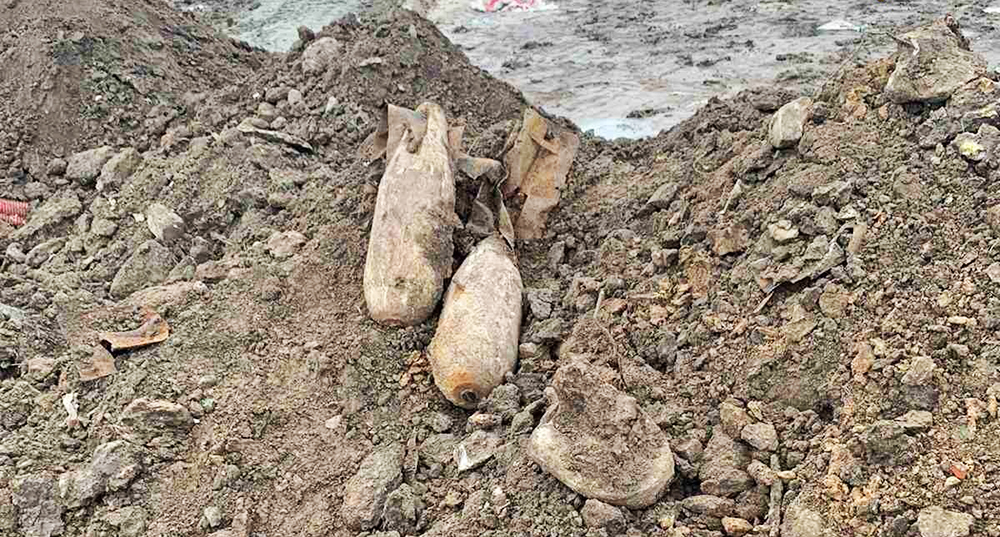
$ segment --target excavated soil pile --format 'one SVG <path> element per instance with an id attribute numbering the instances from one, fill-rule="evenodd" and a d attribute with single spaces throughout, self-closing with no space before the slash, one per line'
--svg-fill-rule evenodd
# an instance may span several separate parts
<path id="1" fill-rule="evenodd" d="M 149 3 L 130 10 L 113 2 L 31 4 L 14 1 L 0 13 L 6 32 L 1 57 L 6 175 L 0 195 L 32 203 L 26 224 L 0 230 L 0 535 L 216 536 L 355 535 L 740 535 L 755 528 L 770 535 L 1000 535 L 1000 440 L 997 410 L 1000 309 L 1000 200 L 996 86 L 949 18 L 908 37 L 894 57 L 849 67 L 812 99 L 759 89 L 710 104 L 680 126 L 649 141 L 611 143 L 584 136 L 559 208 L 549 216 L 545 238 L 517 243 L 525 300 L 518 368 L 474 413 L 452 406 L 437 392 L 424 354 L 438 317 L 411 329 L 389 329 L 369 320 L 361 280 L 382 160 L 364 161 L 355 152 L 377 125 L 384 102 L 414 108 L 426 99 L 442 105 L 452 124 L 465 123 L 465 149 L 472 156 L 500 159 L 526 104 L 516 91 L 475 68 L 429 23 L 405 10 L 335 22 L 316 33 L 303 29 L 300 43 L 288 55 L 267 55 L 221 38 L 194 20 Z M 572 364 L 579 383 L 594 382 L 620 407 L 587 411 L 586 402 L 561 408 L 594 446 L 593 468 L 630 468 L 646 449 L 629 449 L 628 438 L 669 439 L 676 476 L 649 508 L 619 508 L 577 495 L 529 457 L 531 435 L 557 392 L 548 389 L 557 369 Z M 465 222 L 477 184 L 460 181 L 457 214 Z M 456 268 L 473 244 L 466 230 L 456 232 Z M 634 476 L 610 475 L 597 488 L 629 483 Z M 622 428 L 640 416 L 645 430 Z"/>

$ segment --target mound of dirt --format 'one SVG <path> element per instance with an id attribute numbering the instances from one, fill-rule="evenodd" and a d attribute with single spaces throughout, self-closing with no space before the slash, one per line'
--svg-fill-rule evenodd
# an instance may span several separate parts
<path id="1" fill-rule="evenodd" d="M 474 413 L 453 406 L 436 390 L 425 355 L 438 318 L 405 330 L 380 327 L 366 313 L 361 278 L 376 190 L 385 165 L 356 155 L 386 101 L 412 108 L 429 99 L 443 106 L 451 124 L 464 124 L 467 153 L 498 160 L 527 103 L 515 90 L 475 68 L 430 23 L 405 10 L 376 16 L 335 21 L 281 56 L 245 50 L 190 19 L 184 33 L 202 45 L 180 54 L 186 39 L 164 40 L 165 57 L 139 42 L 99 41 L 120 48 L 112 66 L 158 65 L 155 103 L 133 96 L 141 120 L 139 125 L 90 125 L 88 111 L 66 107 L 64 130 L 36 107 L 5 103 L 8 121 L 61 132 L 65 163 L 52 163 L 43 143 L 21 142 L 22 175 L 4 186 L 3 197 L 33 200 L 27 224 L 0 230 L 0 535 L 359 535 L 599 535 L 605 533 L 716 536 L 758 526 L 774 535 L 873 535 L 1000 534 L 996 477 L 1000 280 L 1000 228 L 995 81 L 981 76 L 960 86 L 944 102 L 896 104 L 884 92 L 897 58 L 848 67 L 797 115 L 781 108 L 799 95 L 758 89 L 711 103 L 678 127 L 651 140 L 612 143 L 585 136 L 545 238 L 516 245 L 525 294 L 518 368 Z M 660 499 L 644 510 L 588 502 L 531 461 L 528 440 L 547 407 L 544 393 L 558 368 L 578 360 L 634 401 L 670 440 L 677 477 Z M 4 63 L 30 50 L 46 70 L 64 11 L 39 17 L 23 3 L 0 15 L 10 28 L 32 27 L 41 47 L 0 55 Z M 166 340 L 112 353 L 101 344 L 107 333 L 138 328 L 153 310 L 170 326 Z M 800 137 L 779 151 L 768 142 L 774 116 L 801 122 Z M 608 438 L 607 457 L 627 460 L 630 448 L 590 418 L 590 439 Z M 96 2 L 79 16 L 140 22 L 113 2 Z M 161 19 L 142 28 L 179 28 L 184 16 L 142 4 Z M 465 222 L 477 184 L 459 181 L 458 216 Z M 4 91 L 31 91 L 32 70 L 3 80 Z M 957 46 L 954 23 L 924 29 Z M 472 243 L 467 231 L 456 235 L 456 267 Z M 205 67 L 206 74 L 166 68 L 184 60 Z M 89 81 L 95 64 L 82 62 L 73 75 Z M 91 102 L 76 92 L 68 103 Z"/>

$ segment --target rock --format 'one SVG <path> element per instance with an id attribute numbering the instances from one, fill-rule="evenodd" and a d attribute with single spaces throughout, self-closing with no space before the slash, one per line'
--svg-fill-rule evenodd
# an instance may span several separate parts
<path id="1" fill-rule="evenodd" d="M 287 231 L 283 232 L 276 232 L 271 235 L 267 242 L 267 251 L 274 257 L 278 259 L 286 259 L 291 257 L 309 240 L 306 236 L 296 231 Z"/>
<path id="2" fill-rule="evenodd" d="M 20 533 L 21 537 L 48 537 L 61 534 L 65 528 L 61 517 L 64 509 L 57 496 L 56 480 L 52 477 L 42 474 L 31 474 L 15 478 L 11 482 L 13 505 L 17 508 L 19 515 Z"/>
<path id="3" fill-rule="evenodd" d="M 61 197 L 51 199 L 32 211 L 26 223 L 17 229 L 11 239 L 16 240 L 30 237 L 39 231 L 57 226 L 65 220 L 77 216 L 84 209 L 78 197 L 73 192 L 66 192 Z"/>
<path id="4" fill-rule="evenodd" d="M 898 104 L 917 102 L 933 103 L 945 101 L 957 90 L 969 82 L 981 76 L 986 72 L 987 64 L 981 57 L 970 51 L 968 45 L 953 19 L 949 16 L 905 34 L 897 41 L 899 53 L 895 68 L 885 87 L 885 95 L 892 101 Z"/>
<path id="5" fill-rule="evenodd" d="M 216 528 L 221 525 L 223 516 L 221 510 L 215 506 L 209 506 L 204 509 L 200 526 L 205 529 L 212 528 Z"/>
<path id="6" fill-rule="evenodd" d="M 759 461 L 754 460 L 747 466 L 747 472 L 754 480 L 758 485 L 769 486 L 773 485 L 777 478 L 776 472 L 766 465 Z"/>
<path id="7" fill-rule="evenodd" d="M 487 412 L 500 416 L 504 422 L 508 421 L 520 410 L 520 391 L 516 385 L 511 383 L 505 383 L 495 388 L 490 394 L 485 403 Z"/>
<path id="8" fill-rule="evenodd" d="M 734 500 L 711 495 L 696 495 L 685 498 L 681 503 L 682 507 L 697 514 L 705 515 L 717 518 L 726 517 L 732 515 L 735 505 Z"/>
<path id="9" fill-rule="evenodd" d="M 367 531 L 377 526 L 382 514 L 387 496 L 402 483 L 402 465 L 404 452 L 400 444 L 378 448 L 363 460 L 358 471 L 345 485 L 345 494 L 340 513 L 343 523 L 350 529 Z"/>
<path id="10" fill-rule="evenodd" d="M 782 106 L 773 116 L 769 129 L 769 141 L 774 148 L 779 149 L 787 148 L 796 145 L 803 134 L 805 125 L 808 119 L 813 100 L 804 96 Z"/>
<path id="11" fill-rule="evenodd" d="M 57 253 L 62 249 L 66 242 L 66 237 L 49 239 L 33 248 L 28 252 L 26 260 L 28 265 L 33 268 L 38 268 L 43 264 L 47 262 L 51 256 Z"/>
<path id="12" fill-rule="evenodd" d="M 291 107 L 295 107 L 299 106 L 303 104 L 303 95 L 299 90 L 295 89 L 291 89 L 287 96 L 288 105 Z"/>
<path id="13" fill-rule="evenodd" d="M 676 183 L 666 183 L 657 188 L 657 189 L 647 202 L 647 207 L 654 210 L 668 209 L 674 200 L 678 192 L 679 188 Z"/>
<path id="14" fill-rule="evenodd" d="M 107 161 L 101 169 L 101 173 L 96 186 L 97 190 L 101 191 L 107 188 L 118 188 L 126 182 L 142 163 L 142 156 L 133 148 L 126 148 Z"/>
<path id="15" fill-rule="evenodd" d="M 917 519 L 917 525 L 921 537 L 964 537 L 969 536 L 974 519 L 971 515 L 943 509 L 938 506 L 923 508 L 919 513 Z"/>
<path id="16" fill-rule="evenodd" d="M 866 449 L 869 463 L 892 465 L 903 464 L 913 459 L 912 449 L 916 440 L 906 434 L 903 425 L 895 421 L 879 420 L 870 425 L 863 434 L 861 439 Z"/>
<path id="17" fill-rule="evenodd" d="M 896 419 L 907 431 L 912 430 L 929 429 L 933 424 L 933 416 L 931 412 L 923 410 L 912 410 Z"/>
<path id="18" fill-rule="evenodd" d="M 117 232 L 118 226 L 114 221 L 104 218 L 99 217 L 94 219 L 90 229 L 95 235 L 102 237 L 110 238 Z"/>
<path id="19" fill-rule="evenodd" d="M 822 516 L 817 512 L 807 507 L 800 495 L 789 505 L 785 512 L 781 529 L 781 537 L 829 537 L 830 533 Z"/>
<path id="20" fill-rule="evenodd" d="M 793 226 L 791 222 L 787 220 L 781 220 L 774 224 L 770 224 L 768 228 L 771 236 L 777 243 L 786 243 L 799 237 L 799 229 Z"/>
<path id="21" fill-rule="evenodd" d="M 113 279 L 110 289 L 113 298 L 122 299 L 134 292 L 165 282 L 177 261 L 168 249 L 155 240 L 149 240 L 139 246 L 120 268 Z"/>
<path id="22" fill-rule="evenodd" d="M 1000 263 L 995 262 L 990 265 L 985 271 L 985 273 L 990 280 L 994 283 L 1000 283 Z"/>
<path id="23" fill-rule="evenodd" d="M 533 323 L 531 331 L 531 341 L 537 344 L 549 343 L 561 340 L 563 335 L 564 327 L 562 319 L 556 318 L 550 318 L 540 322 Z"/>
<path id="24" fill-rule="evenodd" d="M 64 474 L 59 478 L 59 495 L 63 505 L 69 508 L 76 508 L 84 506 L 105 493 L 119 490 L 125 487 L 140 473 L 141 469 L 138 457 L 131 445 L 124 441 L 120 440 L 100 445 L 95 451 L 91 461 L 87 466 Z"/>
<path id="25" fill-rule="evenodd" d="M 985 219 L 987 223 L 992 229 L 995 235 L 1000 236 L 1000 205 L 996 205 L 986 210 L 985 215 Z"/>
<path id="26" fill-rule="evenodd" d="M 747 467 L 750 461 L 748 449 L 734 440 L 726 434 L 722 428 L 715 428 L 702 457 L 703 462 L 697 475 L 701 481 L 701 491 L 707 494 L 719 496 L 731 496 L 753 487 L 753 480 L 743 469 Z"/>
<path id="27" fill-rule="evenodd" d="M 753 527 L 751 523 L 741 518 L 723 517 L 722 520 L 723 529 L 726 534 L 738 537 L 746 534 L 753 530 Z"/>
<path id="28" fill-rule="evenodd" d="M 566 243 L 563 241 L 556 241 L 550 248 L 547 254 L 547 264 L 550 269 L 554 271 L 557 270 L 558 266 L 563 263 L 565 257 Z M 1000 230 L 1000 214 L 998 214 L 998 218 L 997 229 Z M 999 205 L 996 209 L 1000 209 Z"/>
<path id="29" fill-rule="evenodd" d="M 291 89 L 286 86 L 282 86 L 278 87 L 274 87 L 266 89 L 264 101 L 272 105 L 276 105 L 278 102 L 287 98 Z"/>
<path id="30" fill-rule="evenodd" d="M 754 483 L 753 479 L 745 471 L 738 468 L 730 467 L 719 467 L 711 473 L 711 478 L 702 480 L 700 488 L 703 493 L 716 496 L 725 497 L 734 496 L 753 487 Z"/>
<path id="31" fill-rule="evenodd" d="M 713 250 L 717 255 L 722 256 L 743 251 L 749 244 L 749 237 L 745 228 L 739 225 L 730 225 L 723 228 L 710 231 L 707 235 L 708 239 L 711 241 Z"/>
<path id="32" fill-rule="evenodd" d="M 27 376 L 31 379 L 37 381 L 43 380 L 51 374 L 54 369 L 57 360 L 47 357 L 29 358 L 26 363 L 27 369 Z"/>
<path id="33" fill-rule="evenodd" d="M 322 73 L 334 61 L 339 60 L 341 52 L 341 45 L 334 39 L 330 37 L 324 37 L 309 44 L 302 54 L 302 72 L 308 75 Z"/>
<path id="34" fill-rule="evenodd" d="M 731 437 L 739 437 L 743 429 L 753 421 L 744 409 L 729 401 L 724 401 L 719 408 L 719 415 L 722 427 L 726 434 Z"/>
<path id="35" fill-rule="evenodd" d="M 608 535 L 617 535 L 623 533 L 626 525 L 624 516 L 619 508 L 613 506 L 594 499 L 587 499 L 580 513 L 587 527 L 597 529 L 605 529 Z"/>
<path id="36" fill-rule="evenodd" d="M 813 191 L 812 196 L 812 200 L 816 205 L 823 206 L 831 205 L 837 208 L 844 207 L 850 202 L 852 187 L 850 183 L 843 181 L 834 181 L 834 182 L 816 187 Z"/>
<path id="37" fill-rule="evenodd" d="M 454 452 L 459 442 L 458 438 L 454 435 L 450 434 L 436 434 L 428 437 L 420 446 L 420 459 L 440 464 L 446 464 L 454 461 Z"/>
<path id="38" fill-rule="evenodd" d="M 187 409 L 181 405 L 167 401 L 140 398 L 131 402 L 122 412 L 119 422 L 125 433 L 125 438 L 133 443 L 146 444 L 155 439 L 160 438 L 162 443 L 172 444 L 181 441 L 194 425 L 193 418 Z"/>
<path id="39" fill-rule="evenodd" d="M 744 427 L 740 437 L 756 449 L 764 451 L 776 451 L 778 447 L 778 440 L 777 433 L 774 426 L 769 423 L 754 423 Z"/>
<path id="40" fill-rule="evenodd" d="M 181 217 L 161 203 L 153 203 L 146 208 L 145 215 L 146 222 L 148 228 L 157 240 L 169 243 L 170 242 L 180 238 L 184 233 L 185 225 L 184 221 Z"/>
<path id="41" fill-rule="evenodd" d="M 1000 146 L 1000 129 L 988 124 L 984 124 L 979 126 L 977 133 L 973 134 L 965 132 L 957 134 L 951 144 L 965 159 L 974 162 L 979 162 L 990 160 L 995 153 L 998 146 Z"/>
<path id="42" fill-rule="evenodd" d="M 65 174 L 68 179 L 75 180 L 85 185 L 90 183 L 100 175 L 103 167 L 115 154 L 114 150 L 108 146 L 98 148 L 74 154 L 68 160 Z"/>
<path id="43" fill-rule="evenodd" d="M 433 430 L 438 433 L 443 433 L 449 430 L 453 424 L 453 419 L 445 413 L 439 412 L 435 412 L 430 418 L 425 420 L 425 423 Z"/>
<path id="44" fill-rule="evenodd" d="M 572 490 L 588 498 L 597 499 L 609 504 L 637 508 L 647 507 L 657 501 L 674 477 L 674 457 L 667 437 L 640 408 L 635 399 L 622 393 L 602 380 L 596 371 L 583 361 L 573 361 L 558 370 L 553 378 L 550 406 L 532 435 L 528 447 L 529 457 Z M 628 451 L 621 451 L 614 446 L 629 446 Z M 579 460 L 586 460 L 587 464 L 579 464 Z"/>
<path id="45" fill-rule="evenodd" d="M 68 167 L 68 163 L 64 159 L 60 158 L 53 158 L 48 164 L 46 169 L 46 173 L 51 176 L 60 176 L 64 175 Z"/>
<path id="46" fill-rule="evenodd" d="M 546 319 L 551 315 L 553 299 L 551 289 L 535 288 L 530 288 L 525 290 L 525 297 L 531 313 L 536 319 Z"/>
<path id="47" fill-rule="evenodd" d="M 701 459 L 704 452 L 704 448 L 701 442 L 696 438 L 691 437 L 675 445 L 673 448 L 676 453 L 687 460 L 693 463 L 697 462 Z"/>
<path id="48" fill-rule="evenodd" d="M 424 509 L 424 505 L 410 486 L 404 483 L 386 497 L 383 513 L 383 528 L 389 531 L 395 531 L 402 535 L 411 535 L 416 533 L 418 520 Z"/>
<path id="49" fill-rule="evenodd" d="M 111 526 L 118 528 L 119 535 L 123 537 L 142 537 L 145 533 L 148 516 L 147 512 L 141 507 L 135 506 L 126 506 L 105 515 L 104 520 Z"/>
<path id="50" fill-rule="evenodd" d="M 495 434 L 481 430 L 477 430 L 455 447 L 453 458 L 458 467 L 458 471 L 461 472 L 479 467 L 493 457 L 501 443 L 501 438 Z"/>
<path id="51" fill-rule="evenodd" d="M 907 386 L 921 386 L 926 384 L 932 379 L 935 368 L 935 363 L 932 358 L 925 356 L 919 356 L 911 360 L 908 369 L 900 381 Z"/>

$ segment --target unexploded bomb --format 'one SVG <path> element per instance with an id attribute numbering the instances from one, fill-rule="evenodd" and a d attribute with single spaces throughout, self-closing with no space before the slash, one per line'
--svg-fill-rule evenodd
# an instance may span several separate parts
<path id="1" fill-rule="evenodd" d="M 445 279 L 450 275 L 453 251 L 452 234 L 456 223 L 454 174 L 448 146 L 448 126 L 443 110 L 436 104 L 424 103 L 413 113 L 389 113 L 390 140 L 399 140 L 387 146 L 387 165 L 378 189 L 364 272 L 364 295 L 372 319 L 388 325 L 409 326 L 421 323 L 434 311 L 443 291 Z"/>
<path id="2" fill-rule="evenodd" d="M 465 408 L 473 408 L 503 381 L 505 374 L 512 370 L 516 361 L 521 317 L 522 281 L 513 254 L 499 234 L 494 234 L 480 241 L 456 272 L 448 288 L 436 333 L 428 349 L 428 355 L 436 385 L 452 403 Z"/>

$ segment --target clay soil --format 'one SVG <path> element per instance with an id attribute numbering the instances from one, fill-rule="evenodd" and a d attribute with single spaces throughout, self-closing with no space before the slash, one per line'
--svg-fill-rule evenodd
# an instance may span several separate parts
<path id="1" fill-rule="evenodd" d="M 896 56 L 863 64 L 847 63 L 816 96 L 813 116 L 797 146 L 776 152 L 767 143 L 768 124 L 776 109 L 800 95 L 764 87 L 712 102 L 682 124 L 649 140 L 609 142 L 586 135 L 544 239 L 516 244 L 526 294 L 520 362 L 503 392 L 480 411 L 505 417 L 491 429 L 503 440 L 486 464 L 460 474 L 449 450 L 481 423 L 446 401 L 434 386 L 424 354 L 438 317 L 414 328 L 392 329 L 371 322 L 364 305 L 362 277 L 369 227 L 384 162 L 358 158 L 359 144 L 375 129 L 383 102 L 414 108 L 425 100 L 440 103 L 453 124 L 464 123 L 468 154 L 500 159 L 507 136 L 528 104 L 515 89 L 474 67 L 431 23 L 405 10 L 386 10 L 313 29 L 343 47 L 324 69 L 304 75 L 302 50 L 268 54 L 220 35 L 204 22 L 154 1 L 9 2 L 0 8 L 0 197 L 29 201 L 33 211 L 26 226 L 0 228 L 0 376 L 0 535 L 307 536 L 363 534 L 344 525 L 342 507 L 363 458 L 393 445 L 403 449 L 402 477 L 418 499 L 413 517 L 386 516 L 364 534 L 600 536 L 609 530 L 587 527 L 580 513 L 585 500 L 529 460 L 525 449 L 553 374 L 566 360 L 585 357 L 617 388 L 633 396 L 675 445 L 704 444 L 722 431 L 727 409 L 737 408 L 776 427 L 779 445 L 773 453 L 744 451 L 788 473 L 776 500 L 764 485 L 734 493 L 733 515 L 764 526 L 774 502 L 779 514 L 808 508 L 832 535 L 918 535 L 917 513 L 930 505 L 974 516 L 971 535 L 1000 535 L 1000 425 L 993 405 L 1000 361 L 1000 184 L 995 159 L 973 164 L 947 142 L 926 144 L 925 124 L 942 105 L 895 105 L 882 94 Z M 687 455 L 670 490 L 649 510 L 622 510 L 628 535 L 722 535 L 721 518 L 687 509 L 683 499 L 699 494 L 698 455 Z M 92 464 L 98 446 L 125 440 L 139 461 L 130 474 L 77 505 L 68 505 L 58 478 Z M 82 381 L 102 331 L 135 329 L 150 307 L 171 326 L 166 341 L 114 355 L 115 374 Z M 142 160 L 124 181 L 96 189 L 94 182 L 67 178 L 51 162 L 100 146 L 137 149 Z M 809 247 L 819 236 L 849 252 L 834 268 L 795 283 L 761 286 L 753 264 L 766 253 L 809 264 Z M 182 236 L 155 241 L 162 254 L 133 270 L 154 239 L 144 215 L 158 202 L 185 220 Z M 244 134 L 236 126 L 253 117 L 309 143 L 312 152 Z M 181 423 L 125 411 L 137 398 L 168 402 Z M 893 428 L 892 421 L 914 410 L 931 412 L 932 424 Z M 458 216 L 465 221 L 477 184 L 459 182 Z M 663 207 L 647 207 L 647 199 L 668 182 L 677 190 Z M 474 243 L 461 229 L 455 235 L 456 268 Z M 921 357 L 936 366 L 920 383 L 906 376 Z M 795 228 L 800 236 L 781 246 L 771 243 L 774 230 Z M 82 422 L 68 424 L 63 398 L 71 393 Z M 139 292 L 118 297 L 111 282 L 128 277 Z M 780 535 L 801 535 L 788 523 Z M 290 88 L 303 99 L 291 105 Z"/>

